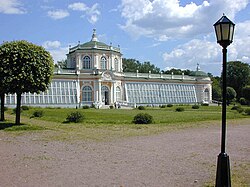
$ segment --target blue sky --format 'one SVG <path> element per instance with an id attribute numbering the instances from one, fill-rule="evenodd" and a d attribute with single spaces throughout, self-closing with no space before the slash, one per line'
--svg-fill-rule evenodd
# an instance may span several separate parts
<path id="1" fill-rule="evenodd" d="M 250 64 L 250 9 L 249 0 L 209 0 L 205 1 L 201 0 L 134 0 L 0 0 L 0 41 L 26 40 L 36 44 L 41 45 L 51 52 L 55 62 L 66 58 L 69 45 L 73 46 L 79 42 L 84 43 L 90 41 L 93 29 L 96 28 L 97 34 L 99 41 L 116 46 L 120 45 L 121 50 L 124 58 L 134 58 L 141 62 L 148 61 L 162 69 L 177 68 L 194 70 L 198 62 L 202 70 L 220 76 L 222 59 L 221 48 L 216 42 L 213 24 L 224 14 L 236 24 L 236 28 L 234 37 L 234 41 L 228 48 L 228 60 L 239 60 Z"/>

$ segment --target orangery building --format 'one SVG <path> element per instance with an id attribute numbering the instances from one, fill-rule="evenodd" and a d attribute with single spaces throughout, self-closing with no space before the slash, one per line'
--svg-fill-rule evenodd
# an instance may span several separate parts
<path id="1" fill-rule="evenodd" d="M 34 106 L 69 107 L 80 107 L 85 105 L 94 106 L 97 108 L 104 108 L 111 105 L 125 107 L 132 107 L 140 105 L 153 105 L 153 106 L 169 104 L 185 104 L 208 103 L 212 102 L 212 93 L 211 80 L 199 67 L 190 75 L 158 74 L 134 72 L 123 72 L 122 65 L 122 54 L 119 46 L 115 47 L 98 41 L 95 29 L 90 41 L 85 43 L 70 47 L 67 56 L 67 69 L 60 68 L 55 69 L 52 81 L 49 86 L 48 90 L 39 94 L 25 93 L 22 96 L 22 105 Z M 5 100 L 7 105 L 16 105 L 16 99 L 15 94 L 8 94 Z"/>

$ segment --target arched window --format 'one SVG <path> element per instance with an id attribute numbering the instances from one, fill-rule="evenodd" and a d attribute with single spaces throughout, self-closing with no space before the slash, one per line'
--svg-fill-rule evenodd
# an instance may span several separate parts
<path id="1" fill-rule="evenodd" d="M 121 101 L 121 90 L 119 86 L 117 86 L 116 89 L 116 101 Z"/>
<path id="2" fill-rule="evenodd" d="M 107 61 L 105 57 L 101 57 L 101 69 L 107 69 Z"/>
<path id="3" fill-rule="evenodd" d="M 209 102 L 209 89 L 207 87 L 204 91 L 204 102 Z"/>
<path id="4" fill-rule="evenodd" d="M 82 101 L 87 102 L 88 101 L 92 101 L 92 88 L 89 86 L 84 86 L 82 90 Z"/>
<path id="5" fill-rule="evenodd" d="M 91 67 L 91 60 L 89 56 L 84 56 L 83 61 L 83 69 L 90 69 Z"/>
<path id="6" fill-rule="evenodd" d="M 119 67 L 118 60 L 117 58 L 114 59 L 115 67 L 115 71 L 119 71 Z"/>

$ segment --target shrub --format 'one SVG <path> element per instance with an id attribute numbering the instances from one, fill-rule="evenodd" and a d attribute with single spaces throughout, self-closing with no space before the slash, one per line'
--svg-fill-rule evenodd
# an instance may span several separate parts
<path id="1" fill-rule="evenodd" d="M 141 113 L 137 114 L 135 117 L 134 115 L 133 123 L 138 124 L 149 124 L 153 122 L 153 117 L 150 115 L 146 113 Z"/>
<path id="2" fill-rule="evenodd" d="M 13 108 L 13 113 L 16 114 L 16 108 Z M 23 110 L 20 106 L 20 114 Z"/>
<path id="3" fill-rule="evenodd" d="M 162 108 L 166 108 L 166 105 L 161 105 L 158 107 Z"/>
<path id="4" fill-rule="evenodd" d="M 192 109 L 199 109 L 201 107 L 198 105 L 194 105 L 193 104 Z"/>
<path id="5" fill-rule="evenodd" d="M 21 106 L 22 110 L 29 110 L 29 106 Z"/>
<path id="6" fill-rule="evenodd" d="M 167 107 L 173 107 L 173 104 L 168 104 Z"/>
<path id="7" fill-rule="evenodd" d="M 81 107 L 83 108 L 81 109 L 89 109 L 91 107 L 87 105 L 85 105 Z"/>
<path id="8" fill-rule="evenodd" d="M 248 115 L 250 115 L 250 108 L 246 108 L 248 109 L 245 109 L 245 113 Z"/>
<path id="9" fill-rule="evenodd" d="M 109 108 L 112 109 L 115 107 L 112 105 L 110 105 Z"/>
<path id="10" fill-rule="evenodd" d="M 44 111 L 40 110 L 37 110 L 33 112 L 33 117 L 39 117 L 39 118 L 43 116 L 44 116 Z"/>
<path id="11" fill-rule="evenodd" d="M 75 123 L 82 122 L 84 118 L 84 115 L 81 113 L 77 111 L 75 112 L 73 112 L 68 115 L 66 119 L 67 122 L 74 122 Z"/>
<path id="12" fill-rule="evenodd" d="M 248 104 L 246 99 L 242 97 L 242 98 L 239 99 L 240 104 L 243 105 L 247 105 Z"/>
<path id="13" fill-rule="evenodd" d="M 176 110 L 178 112 L 183 112 L 184 110 L 184 108 L 182 107 L 177 107 Z"/>
<path id="14" fill-rule="evenodd" d="M 235 110 L 240 113 L 241 113 L 245 110 L 240 106 L 236 105 L 232 107 L 231 110 Z"/>
<path id="15" fill-rule="evenodd" d="M 209 106 L 209 103 L 202 103 L 201 106 Z"/>
<path id="16" fill-rule="evenodd" d="M 8 109 L 8 107 L 4 107 L 4 111 L 7 111 Z"/>
<path id="17" fill-rule="evenodd" d="M 143 106 L 138 106 L 138 109 L 140 110 L 144 110 L 147 109 Z"/>

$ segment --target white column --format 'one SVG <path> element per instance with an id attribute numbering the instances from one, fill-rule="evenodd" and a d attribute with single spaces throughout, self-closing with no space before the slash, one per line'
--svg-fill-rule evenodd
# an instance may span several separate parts
<path id="1" fill-rule="evenodd" d="M 101 89 L 101 81 L 99 80 L 98 84 L 98 88 L 99 98 L 98 97 L 99 102 L 102 102 Z"/>

